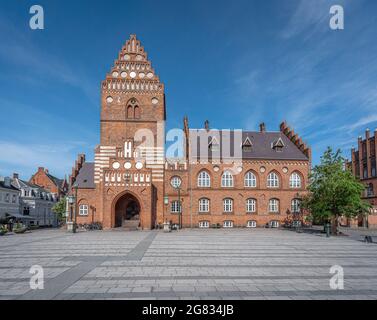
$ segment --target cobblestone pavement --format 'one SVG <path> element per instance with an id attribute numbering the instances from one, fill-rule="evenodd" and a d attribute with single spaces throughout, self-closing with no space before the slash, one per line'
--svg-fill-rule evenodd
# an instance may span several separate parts
<path id="1" fill-rule="evenodd" d="M 353 237 L 327 238 L 320 234 L 309 234 L 283 230 L 253 229 L 211 230 L 184 230 L 168 234 L 161 231 L 130 232 L 124 231 L 98 231 L 69 234 L 61 230 L 42 230 L 22 235 L 7 235 L 0 238 L 0 299 L 210 299 L 377 299 L 377 245 L 364 243 Z M 45 290 L 30 290 L 30 269 L 31 265 L 40 265 L 44 268 Z M 332 290 L 329 285 L 330 267 L 337 264 L 344 268 L 344 290 Z"/>

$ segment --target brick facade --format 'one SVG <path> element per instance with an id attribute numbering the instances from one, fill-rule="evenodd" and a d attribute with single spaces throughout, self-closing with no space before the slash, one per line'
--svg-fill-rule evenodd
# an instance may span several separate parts
<path id="1" fill-rule="evenodd" d="M 371 214 L 368 216 L 367 221 L 364 221 L 365 218 L 359 217 L 361 218 L 348 222 L 348 223 L 354 226 L 363 226 L 367 225 L 371 228 L 377 228 L 377 172 L 377 128 L 372 136 L 368 128 L 365 133 L 365 140 L 360 136 L 358 139 L 358 149 L 353 148 L 351 152 L 351 162 L 349 165 L 353 173 L 365 186 L 365 191 L 362 196 L 362 198 L 370 203 L 373 207 L 371 210 Z"/>
<path id="2" fill-rule="evenodd" d="M 180 188 L 180 200 L 182 204 L 182 227 L 198 227 L 200 222 L 207 221 L 210 226 L 218 224 L 223 227 L 224 221 L 232 221 L 234 227 L 246 227 L 248 221 L 255 221 L 257 226 L 262 226 L 273 221 L 284 222 L 288 217 L 292 218 L 292 201 L 305 194 L 311 162 L 311 150 L 284 121 L 277 132 L 267 132 L 263 124 L 259 132 L 243 132 L 238 143 L 235 130 L 231 132 L 232 140 L 229 144 L 235 155 L 239 151 L 238 156 L 232 155 L 229 160 L 225 155 L 226 131 L 220 131 L 218 139 L 221 145 L 221 156 L 216 160 L 213 135 L 208 146 L 204 143 L 201 148 L 209 148 L 211 158 L 205 161 L 198 158 L 191 142 L 194 133 L 204 129 L 189 129 L 187 117 L 183 127 L 184 137 L 183 142 L 185 155 L 180 159 L 165 159 L 165 125 L 166 115 L 164 87 L 155 73 L 144 49 L 133 34 L 121 50 L 113 67 L 102 83 L 101 96 L 101 114 L 100 145 L 96 146 L 94 163 L 87 163 L 84 155 L 79 155 L 72 172 L 70 180 L 72 186 L 77 186 L 78 223 L 101 222 L 105 228 L 110 228 L 129 225 L 131 221 L 137 221 L 140 229 L 150 229 L 166 221 L 178 222 L 179 213 L 174 213 L 174 201 L 178 201 L 178 191 L 170 185 L 173 177 L 182 181 Z M 209 187 L 198 187 L 198 176 L 203 170 L 207 171 L 211 182 Z M 222 175 L 226 170 L 231 172 L 233 186 L 221 186 Z M 245 175 L 252 171 L 256 180 L 256 186 L 245 187 Z M 203 198 L 209 199 L 209 212 L 199 212 L 199 201 Z M 255 212 L 246 213 L 246 199 L 255 199 Z M 267 185 L 268 177 L 274 171 L 277 185 L 272 187 Z M 224 199 L 231 199 L 232 212 L 224 212 Z M 291 186 L 290 181 L 293 174 L 296 178 L 297 186 Z M 296 217 L 303 219 L 300 210 L 296 208 Z M 204 130 L 209 133 L 209 125 L 207 121 Z M 277 208 L 275 212 L 271 212 L 270 207 Z M 275 207 L 270 204 L 274 198 Z"/>
<path id="3" fill-rule="evenodd" d="M 36 185 L 52 193 L 56 194 L 59 198 L 63 196 L 65 196 L 68 191 L 68 182 L 64 179 L 60 179 L 53 176 L 49 173 L 48 169 L 42 168 L 44 167 L 39 167 L 37 171 L 31 178 L 29 181 L 29 183 Z"/>

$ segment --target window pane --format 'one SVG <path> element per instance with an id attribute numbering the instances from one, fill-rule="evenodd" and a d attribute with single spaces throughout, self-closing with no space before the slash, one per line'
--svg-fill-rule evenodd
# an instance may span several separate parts
<path id="1" fill-rule="evenodd" d="M 268 175 L 267 184 L 268 187 L 279 187 L 279 179 L 277 174 L 273 172 Z"/>
<path id="2" fill-rule="evenodd" d="M 249 171 L 245 176 L 244 185 L 246 187 L 256 187 L 256 177 L 253 173 Z"/>
<path id="3" fill-rule="evenodd" d="M 210 178 L 209 174 L 205 171 L 201 171 L 198 176 L 198 187 L 210 187 Z"/>

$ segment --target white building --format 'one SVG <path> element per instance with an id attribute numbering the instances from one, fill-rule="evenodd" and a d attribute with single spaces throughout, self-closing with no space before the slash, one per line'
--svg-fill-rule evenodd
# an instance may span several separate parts
<path id="1" fill-rule="evenodd" d="M 57 218 L 56 214 L 52 210 L 53 206 L 58 202 L 58 198 L 56 194 L 50 192 L 38 186 L 25 181 L 19 179 L 18 174 L 13 174 L 12 186 L 20 191 L 20 214 L 23 216 L 28 218 L 30 225 L 45 226 L 57 226 Z"/>
<path id="2" fill-rule="evenodd" d="M 7 217 L 15 215 L 19 215 L 20 211 L 20 201 L 19 199 L 20 191 L 14 187 L 11 183 L 11 179 L 8 177 L 0 177 L 0 219 L 3 219 Z"/>

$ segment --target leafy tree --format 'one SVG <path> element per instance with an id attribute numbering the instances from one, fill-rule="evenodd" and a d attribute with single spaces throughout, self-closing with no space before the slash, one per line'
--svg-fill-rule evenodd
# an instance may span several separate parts
<path id="1" fill-rule="evenodd" d="M 361 195 L 365 188 L 354 176 L 351 171 L 345 168 L 345 159 L 342 157 L 340 149 L 334 152 L 329 146 L 321 158 L 321 163 L 313 168 L 310 180 L 310 184 L 308 188 L 309 194 L 303 198 L 302 207 L 309 210 L 313 216 L 314 220 L 331 221 L 332 229 L 332 234 L 338 234 L 338 229 L 339 219 L 342 215 L 348 218 L 354 218 L 360 214 L 364 214 L 369 211 L 370 205 L 361 199 Z"/>
<path id="2" fill-rule="evenodd" d="M 66 198 L 61 198 L 58 203 L 57 203 L 53 206 L 52 210 L 57 216 L 59 222 L 63 221 L 65 220 L 66 206 Z"/>

